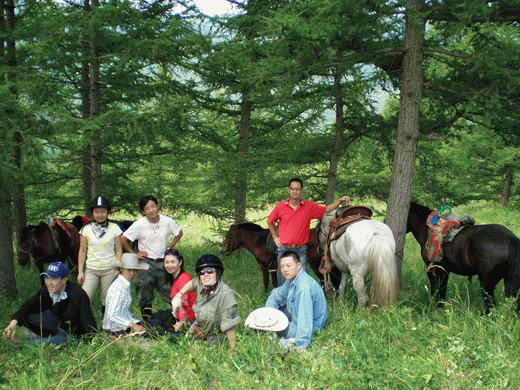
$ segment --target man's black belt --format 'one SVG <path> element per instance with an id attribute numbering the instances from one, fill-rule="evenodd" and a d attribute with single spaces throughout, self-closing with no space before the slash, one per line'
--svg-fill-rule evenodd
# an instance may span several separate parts
<path id="1" fill-rule="evenodd" d="M 299 249 L 305 246 L 306 246 L 306 244 L 302 245 L 287 245 L 281 244 L 287 248 L 292 249 Z"/>
<path id="2" fill-rule="evenodd" d="M 158 263 L 159 262 L 163 262 L 164 260 L 164 258 L 155 258 L 157 259 L 149 258 L 148 257 L 144 259 L 148 260 L 149 260 L 149 261 Z"/>

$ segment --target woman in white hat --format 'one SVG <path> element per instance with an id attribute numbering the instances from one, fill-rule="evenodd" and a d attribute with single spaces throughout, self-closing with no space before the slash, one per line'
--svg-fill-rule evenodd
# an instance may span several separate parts
<path id="1" fill-rule="evenodd" d="M 116 336 L 133 331 L 136 332 L 145 332 L 146 328 L 140 320 L 132 315 L 129 309 L 132 302 L 131 290 L 131 282 L 135 277 L 139 271 L 148 269 L 148 263 L 138 259 L 137 254 L 133 253 L 124 253 L 121 258 L 120 273 L 109 288 L 106 297 L 106 309 L 103 321 L 102 328 L 110 334 Z"/>

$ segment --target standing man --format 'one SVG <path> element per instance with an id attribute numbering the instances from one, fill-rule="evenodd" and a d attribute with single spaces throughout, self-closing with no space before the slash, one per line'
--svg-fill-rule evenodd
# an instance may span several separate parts
<path id="1" fill-rule="evenodd" d="M 95 334 L 97 328 L 95 320 L 92 312 L 88 295 L 80 286 L 68 281 L 69 270 L 67 266 L 60 262 L 52 262 L 48 267 L 46 271 L 42 273 L 45 283 L 45 287 L 41 288 L 37 294 L 27 300 L 13 316 L 11 321 L 4 331 L 4 338 L 12 338 L 18 325 L 22 325 L 28 328 L 28 343 L 33 344 L 51 344 L 58 345 L 70 343 L 70 336 L 83 336 Z"/>
<path id="2" fill-rule="evenodd" d="M 140 199 L 139 207 L 144 216 L 133 223 L 122 235 L 122 245 L 125 252 L 134 253 L 128 242 L 138 240 L 138 258 L 145 260 L 149 266 L 148 270 L 138 273 L 134 280 L 137 296 L 137 303 L 141 310 L 143 320 L 149 319 L 152 314 L 152 305 L 154 297 L 154 287 L 158 291 L 163 299 L 169 303 L 171 287 L 168 283 L 164 267 L 164 254 L 166 250 L 174 247 L 179 241 L 183 235 L 183 231 L 174 219 L 159 213 L 159 205 L 157 199 L 150 194 Z M 169 238 L 173 235 L 172 241 L 168 244 Z"/>
<path id="3" fill-rule="evenodd" d="M 335 209 L 344 201 L 348 207 L 350 199 L 348 196 L 344 196 L 327 206 L 318 205 L 310 201 L 305 201 L 301 199 L 303 187 L 302 180 L 298 178 L 294 178 L 289 181 L 288 193 L 289 197 L 287 200 L 276 205 L 268 218 L 268 226 L 277 248 L 277 254 L 278 270 L 277 274 L 279 287 L 284 281 L 280 269 L 280 255 L 288 250 L 292 250 L 298 254 L 303 270 L 307 272 L 307 244 L 309 240 L 310 222 L 313 219 L 321 219 L 325 213 L 329 213 Z M 275 223 L 278 222 L 278 233 L 276 230 Z"/>
<path id="4" fill-rule="evenodd" d="M 283 310 L 289 319 L 289 326 L 285 331 L 281 332 L 284 336 L 279 341 L 282 346 L 290 347 L 299 350 L 305 350 L 309 345 L 313 334 L 318 330 L 323 329 L 327 316 L 327 304 L 324 292 L 320 285 L 309 275 L 303 271 L 301 263 L 297 253 L 293 251 L 286 251 L 281 255 L 280 262 L 281 273 L 286 280 L 283 285 L 272 290 L 264 306 Z"/>

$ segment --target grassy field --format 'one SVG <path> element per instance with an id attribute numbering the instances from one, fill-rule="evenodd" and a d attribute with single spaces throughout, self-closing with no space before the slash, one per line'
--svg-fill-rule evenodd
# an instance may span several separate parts
<path id="1" fill-rule="evenodd" d="M 219 254 L 219 244 L 222 239 L 212 221 L 192 216 L 177 219 L 186 232 L 179 246 L 187 262 L 187 270 L 193 274 L 195 260 L 205 252 L 220 255 L 226 267 L 223 278 L 238 294 L 239 312 L 242 322 L 237 328 L 237 348 L 233 353 L 227 346 L 209 347 L 202 343 L 184 338 L 175 344 L 164 340 L 139 344 L 133 339 L 124 345 L 108 342 L 100 335 L 91 343 L 62 348 L 19 348 L 19 342 L 2 342 L 0 349 L 0 388 L 24 389 L 303 389 L 496 389 L 520 387 L 520 323 L 511 301 L 504 298 L 502 281 L 497 288 L 498 306 L 485 317 L 477 277 L 470 284 L 465 277 L 451 276 L 446 306 L 441 309 L 431 309 L 429 285 L 419 253 L 419 248 L 412 236 L 408 234 L 403 267 L 403 287 L 398 304 L 392 308 L 371 312 L 357 310 L 356 293 L 349 283 L 344 302 L 329 300 L 328 327 L 314 338 L 307 352 L 282 354 L 276 341 L 264 334 L 259 334 L 243 327 L 243 322 L 251 311 L 264 304 L 267 294 L 263 291 L 260 269 L 249 252 L 236 252 L 225 258 Z M 470 214 L 480 223 L 501 223 L 520 236 L 519 218 L 514 210 L 500 209 L 492 203 L 474 203 L 453 209 L 456 214 Z M 18 300 L 0 300 L 2 329 L 8 324 L 10 316 L 24 300 L 39 288 L 36 269 L 22 269 L 17 265 Z M 100 303 L 97 295 L 92 302 L 95 314 L 100 320 Z M 250 220 L 261 220 L 267 212 L 249 215 Z M 156 309 L 167 308 L 167 304 L 156 299 Z M 383 205 L 366 203 L 378 211 L 384 211 Z M 23 339 L 23 329 L 19 329 L 19 339 Z M 257 222 L 266 226 L 266 221 Z"/>

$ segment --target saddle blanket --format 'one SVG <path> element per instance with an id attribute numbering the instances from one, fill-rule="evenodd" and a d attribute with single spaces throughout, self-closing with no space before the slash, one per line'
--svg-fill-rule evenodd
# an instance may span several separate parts
<path id="1" fill-rule="evenodd" d="M 61 220 L 55 218 L 51 216 L 47 216 L 45 220 L 45 223 L 49 226 L 53 240 L 54 246 L 58 251 L 58 252 L 62 252 L 59 243 L 59 238 L 57 230 L 57 225 L 63 229 L 66 233 L 69 238 L 70 242 L 70 247 L 72 247 L 73 243 L 71 238 L 71 234 L 66 223 Z"/>
<path id="2" fill-rule="evenodd" d="M 428 233 L 427 246 L 427 257 L 430 262 L 440 262 L 443 256 L 442 245 L 446 236 L 450 233 L 457 234 L 465 225 L 474 225 L 475 223 L 474 219 L 468 216 L 461 217 L 448 213 L 441 215 L 436 211 L 433 211 L 428 217 L 426 223 L 430 229 Z M 454 236 L 450 236 L 450 242 Z"/>

